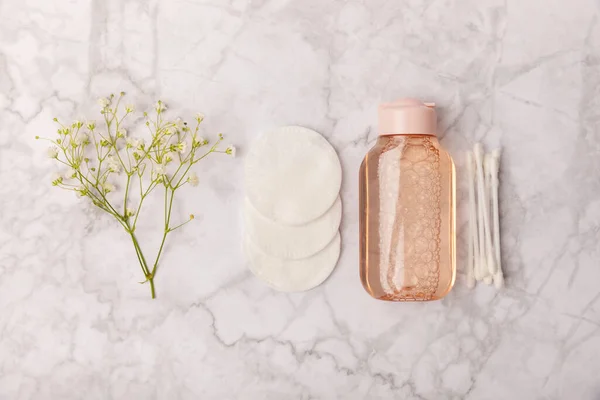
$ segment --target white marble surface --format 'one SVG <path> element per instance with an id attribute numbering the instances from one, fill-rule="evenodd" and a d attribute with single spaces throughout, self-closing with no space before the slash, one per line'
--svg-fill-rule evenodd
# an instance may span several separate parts
<path id="1" fill-rule="evenodd" d="M 245 0 L 0 0 L 0 399 L 599 399 L 600 391 L 600 129 L 600 2 L 589 0 L 407 0 L 403 1 Z M 479 140 L 504 149 L 501 178 L 503 249 L 508 287 L 500 293 L 482 285 L 468 292 L 461 269 L 455 289 L 443 301 L 426 304 L 390 304 L 370 299 L 358 280 L 357 172 L 362 157 L 375 138 L 376 104 L 402 96 L 417 96 L 440 104 L 442 141 L 456 159 L 460 174 L 464 150 Z M 170 241 L 157 283 L 158 299 L 151 302 L 126 236 L 114 222 L 93 214 L 75 197 L 49 185 L 53 165 L 45 156 L 46 145 L 32 138 L 53 131 L 52 117 L 90 116 L 98 96 L 124 89 L 140 107 L 159 97 L 186 116 L 201 109 L 207 116 L 206 133 L 222 131 L 240 150 L 237 160 L 212 159 L 200 167 L 201 187 L 187 192 L 178 205 L 179 215 L 195 212 L 199 219 Z M 262 129 L 285 124 L 300 124 L 323 132 L 337 149 L 344 167 L 343 251 L 337 270 L 323 286 L 304 294 L 285 295 L 273 292 L 248 273 L 240 250 L 243 152 Z M 465 252 L 465 190 L 460 183 L 459 269 Z M 146 225 L 149 230 L 160 226 L 157 220 Z"/>

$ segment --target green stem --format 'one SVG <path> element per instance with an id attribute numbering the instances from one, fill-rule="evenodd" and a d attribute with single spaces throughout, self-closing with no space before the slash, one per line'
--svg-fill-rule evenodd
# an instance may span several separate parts
<path id="1" fill-rule="evenodd" d="M 154 270 L 151 274 L 150 272 L 140 246 L 134 233 L 129 228 L 128 232 L 132 240 L 136 253 L 137 257 L 147 282 L 149 282 L 151 290 L 151 294 L 152 300 L 156 298 L 155 288 L 154 281 Z"/>
<path id="2" fill-rule="evenodd" d="M 170 232 L 167 230 L 165 230 L 163 236 L 161 243 L 155 262 L 153 266 L 152 275 L 153 277 L 156 272 L 159 260 L 165 243 L 167 235 Z"/>
<path id="3" fill-rule="evenodd" d="M 169 228 L 169 232 L 171 232 L 177 229 L 178 229 L 183 226 L 192 221 L 192 219 L 191 218 L 186 221 L 172 228 Z"/>
<path id="4" fill-rule="evenodd" d="M 171 195 L 168 201 L 168 206 L 167 208 L 168 190 L 165 186 L 165 222 L 164 231 L 160 247 L 156 257 L 151 275 L 154 276 L 157 270 L 158 263 L 163 250 L 164 245 L 168 234 L 170 232 L 169 227 L 172 208 L 174 196 L 174 190 L 171 190 Z"/>
<path id="5" fill-rule="evenodd" d="M 136 255 L 137 257 L 144 274 L 144 276 L 146 276 L 148 275 L 147 271 L 147 267 L 144 265 L 143 260 L 138 249 L 138 246 L 136 246 L 135 242 L 133 242 L 135 251 L 136 251 Z"/>
<path id="6" fill-rule="evenodd" d="M 127 178 L 124 196 L 124 202 L 123 209 L 125 217 L 127 217 L 127 205 L 129 188 L 131 179 L 131 175 L 127 172 Z"/>
<path id="7" fill-rule="evenodd" d="M 147 266 L 147 263 L 134 233 L 130 230 L 128 232 L 130 235 L 139 258 L 140 258 L 142 268 L 144 272 L 146 278 L 148 278 L 149 272 L 149 270 Z"/>
<path id="8" fill-rule="evenodd" d="M 148 279 L 149 281 L 150 286 L 151 290 L 151 295 L 152 299 L 155 299 L 156 297 L 154 282 L 153 279 L 154 279 L 153 277 Z"/>

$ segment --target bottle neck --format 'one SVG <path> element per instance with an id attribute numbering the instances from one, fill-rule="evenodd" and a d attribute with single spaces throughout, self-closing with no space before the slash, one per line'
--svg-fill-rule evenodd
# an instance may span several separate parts
<path id="1" fill-rule="evenodd" d="M 379 133 L 379 137 L 384 137 L 403 136 L 428 136 L 434 137 L 438 136 L 434 133 Z"/>

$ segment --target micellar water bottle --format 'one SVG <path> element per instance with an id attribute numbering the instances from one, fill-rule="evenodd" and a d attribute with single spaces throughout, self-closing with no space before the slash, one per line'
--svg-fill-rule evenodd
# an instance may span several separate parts
<path id="1" fill-rule="evenodd" d="M 450 291 L 455 281 L 455 173 L 453 160 L 441 146 L 436 136 L 437 119 L 434 104 L 412 99 L 403 99 L 379 106 L 379 136 L 375 145 L 366 155 L 360 169 L 360 275 L 364 287 L 370 295 L 377 299 L 393 301 L 424 301 L 441 299 Z"/>

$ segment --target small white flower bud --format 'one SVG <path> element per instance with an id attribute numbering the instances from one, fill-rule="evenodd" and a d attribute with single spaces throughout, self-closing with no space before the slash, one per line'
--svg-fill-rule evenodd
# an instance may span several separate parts
<path id="1" fill-rule="evenodd" d="M 198 186 L 199 182 L 199 179 L 196 173 L 195 172 L 191 172 L 188 177 L 187 180 L 190 185 L 195 187 Z"/>
<path id="2" fill-rule="evenodd" d="M 105 193 L 113 192 L 116 188 L 115 187 L 112 183 L 108 182 L 104 182 L 102 186 L 103 190 L 104 188 Z"/>
<path id="3" fill-rule="evenodd" d="M 160 113 L 166 110 L 167 108 L 165 104 L 161 101 L 159 99 L 155 105 L 155 109 L 157 113 Z"/>
<path id="4" fill-rule="evenodd" d="M 236 155 L 236 147 L 234 146 L 230 146 L 226 148 L 225 152 L 233 157 L 237 156 Z"/>
<path id="5" fill-rule="evenodd" d="M 47 149 L 47 154 L 49 158 L 57 158 L 59 152 L 57 147 L 51 147 Z"/>
<path id="6" fill-rule="evenodd" d="M 178 144 L 177 142 L 176 148 L 179 153 L 185 153 L 185 152 L 187 148 L 187 143 L 185 142 L 179 142 Z"/>
<path id="7" fill-rule="evenodd" d="M 77 175 L 77 170 L 71 168 L 65 172 L 64 177 L 66 179 L 72 179 L 76 177 Z"/>
<path id="8" fill-rule="evenodd" d="M 110 100 L 106 98 L 102 97 L 97 100 L 98 105 L 100 105 L 102 109 L 104 109 L 110 105 Z"/>

